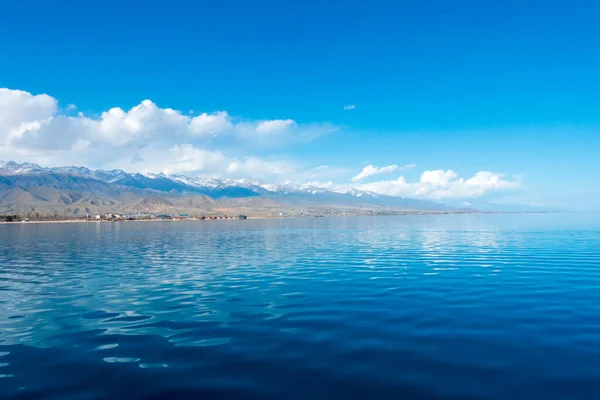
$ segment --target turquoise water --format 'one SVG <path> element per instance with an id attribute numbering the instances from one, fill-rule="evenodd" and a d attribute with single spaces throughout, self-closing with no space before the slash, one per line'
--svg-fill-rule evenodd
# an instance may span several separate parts
<path id="1" fill-rule="evenodd" d="M 176 398 L 309 399 L 352 398 L 426 399 L 430 398 L 527 399 L 597 398 L 600 391 L 600 218 L 578 214 L 413 216 L 227 221 L 146 222 L 0 225 L 0 398 Z"/>

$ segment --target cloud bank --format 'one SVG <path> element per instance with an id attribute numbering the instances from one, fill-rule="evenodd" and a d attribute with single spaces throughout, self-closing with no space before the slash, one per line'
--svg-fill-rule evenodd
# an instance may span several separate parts
<path id="1" fill-rule="evenodd" d="M 76 111 L 77 107 L 71 104 L 61 109 L 57 99 L 45 94 L 35 95 L 25 91 L 0 88 L 0 159 L 33 162 L 46 166 L 78 165 L 107 169 L 119 168 L 127 171 L 238 178 L 250 178 L 270 182 L 292 181 L 335 189 L 341 191 L 354 188 L 389 195 L 435 199 L 476 197 L 491 192 L 516 189 L 520 184 L 518 179 L 508 179 L 504 174 L 482 171 L 469 178 L 462 178 L 452 170 L 429 170 L 422 173 L 418 182 L 409 182 L 401 175 L 397 179 L 368 182 L 368 178 L 415 168 L 415 163 L 400 167 L 396 164 L 380 167 L 369 165 L 354 177 L 344 168 L 323 165 L 315 167 L 297 164 L 285 157 L 252 155 L 247 152 L 256 147 L 283 146 L 312 140 L 335 131 L 337 127 L 328 123 L 301 124 L 291 119 L 248 120 L 232 116 L 226 110 L 207 113 L 185 113 L 169 108 L 162 108 L 150 100 L 145 100 L 128 110 L 114 107 L 92 117 Z M 210 146 L 220 138 L 233 145 L 235 156 Z M 349 180 L 351 185 L 337 183 Z"/>
<path id="2" fill-rule="evenodd" d="M 0 159 L 13 159 L 36 162 L 51 166 L 70 164 L 148 172 L 186 172 L 190 174 L 243 176 L 266 179 L 296 170 L 295 166 L 284 160 L 270 159 L 266 160 L 251 156 L 229 157 L 217 150 L 208 149 L 207 143 L 218 136 L 231 143 L 237 143 L 246 148 L 261 145 L 277 146 L 310 141 L 334 131 L 338 128 L 329 123 L 301 124 L 291 119 L 281 119 L 248 121 L 233 117 L 225 111 L 191 115 L 169 108 L 162 108 L 150 100 L 145 100 L 128 110 L 115 107 L 103 112 L 97 117 L 87 116 L 80 112 L 75 117 L 68 114 L 77 108 L 71 104 L 60 110 L 58 100 L 46 94 L 35 95 L 28 92 L 3 88 L 0 92 Z"/>
<path id="3" fill-rule="evenodd" d="M 489 192 L 516 189 L 521 185 L 519 181 L 506 179 L 505 175 L 486 171 L 480 171 L 470 178 L 459 178 L 456 172 L 452 170 L 427 170 L 422 173 L 418 182 L 408 183 L 403 175 L 394 180 L 386 180 L 369 183 L 354 185 L 355 188 L 387 195 L 434 199 L 438 200 L 446 198 L 468 198 L 477 197 Z"/>

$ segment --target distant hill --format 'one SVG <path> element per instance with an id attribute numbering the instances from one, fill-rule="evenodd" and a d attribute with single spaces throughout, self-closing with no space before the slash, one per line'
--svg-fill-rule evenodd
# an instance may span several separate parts
<path id="1" fill-rule="evenodd" d="M 416 199 L 381 195 L 371 192 L 352 189 L 336 191 L 308 185 L 270 184 L 244 179 L 238 180 L 197 178 L 178 175 L 126 173 L 120 170 L 103 171 L 74 166 L 47 168 L 31 163 L 22 163 L 0 162 L 0 214 L 21 214 L 31 212 L 69 216 L 91 215 L 109 212 L 130 213 L 152 212 L 159 213 L 205 213 L 244 210 L 257 213 L 268 213 L 277 210 L 299 210 L 315 208 L 341 208 L 398 211 L 442 211 L 452 209 L 443 203 Z"/>

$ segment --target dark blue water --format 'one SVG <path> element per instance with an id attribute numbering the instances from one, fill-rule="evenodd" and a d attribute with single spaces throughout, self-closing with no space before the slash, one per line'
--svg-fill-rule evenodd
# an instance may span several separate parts
<path id="1" fill-rule="evenodd" d="M 385 398 L 396 399 L 464 398 L 483 399 L 591 399 L 600 397 L 600 218 L 583 215 L 485 215 L 265 220 L 13 225 L 0 225 L 0 397 L 69 399 L 124 398 L 206 398 L 277 399 Z"/>

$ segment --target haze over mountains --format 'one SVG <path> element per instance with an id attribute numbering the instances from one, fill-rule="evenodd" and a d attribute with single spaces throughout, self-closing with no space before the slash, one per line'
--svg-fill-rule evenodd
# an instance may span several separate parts
<path id="1" fill-rule="evenodd" d="M 404 211 L 438 211 L 449 210 L 448 206 L 439 202 L 382 195 L 371 192 L 351 189 L 337 191 L 308 185 L 270 184 L 244 179 L 236 180 L 190 177 L 179 175 L 127 173 L 121 170 L 96 170 L 73 166 L 47 168 L 35 164 L 0 161 L 0 214 L 21 214 L 33 212 L 63 216 L 82 216 L 109 212 L 130 213 L 230 213 L 267 214 L 279 211 L 295 211 L 321 209 L 334 209 Z"/>

